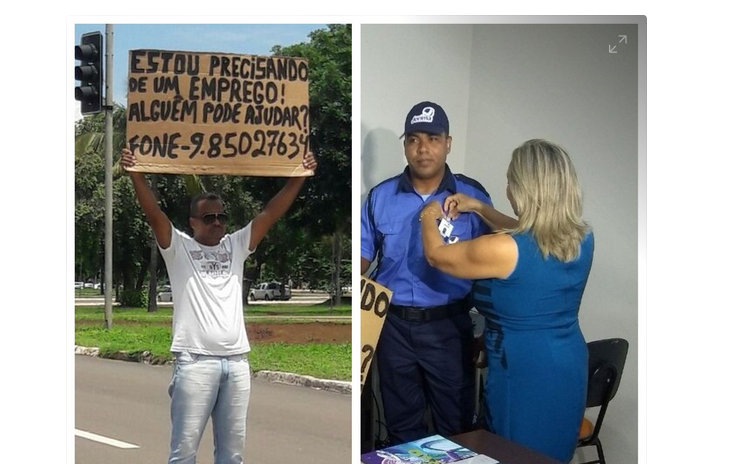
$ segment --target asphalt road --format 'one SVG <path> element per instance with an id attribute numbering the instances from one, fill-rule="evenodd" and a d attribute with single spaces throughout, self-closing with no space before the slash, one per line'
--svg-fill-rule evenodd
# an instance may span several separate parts
<path id="1" fill-rule="evenodd" d="M 75 359 L 75 464 L 94 464 L 167 463 L 170 427 L 168 387 L 172 370 L 172 366 L 156 366 L 77 355 Z M 268 382 L 254 379 L 248 417 L 245 462 L 273 464 L 320 464 L 324 462 L 347 463 L 352 461 L 351 404 L 352 396 Z M 212 438 L 209 423 L 199 450 L 197 464 L 213 464 L 213 451 Z M 122 443 L 107 442 L 103 439 L 113 439 Z M 88 439 L 84 432 L 95 434 Z M 124 449 L 125 444 L 137 447 Z"/>

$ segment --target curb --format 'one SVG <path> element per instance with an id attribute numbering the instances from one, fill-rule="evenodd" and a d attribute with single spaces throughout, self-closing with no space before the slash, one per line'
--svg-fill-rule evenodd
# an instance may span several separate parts
<path id="1" fill-rule="evenodd" d="M 319 379 L 311 376 L 283 372 L 267 371 L 263 370 L 252 373 L 252 378 L 277 383 L 295 386 L 300 386 L 345 394 L 352 394 L 352 386 L 350 382 L 323 379 Z M 136 354 L 131 354 L 124 352 L 117 352 L 108 356 L 104 356 L 105 359 L 112 359 L 156 365 L 172 365 L 172 361 L 164 360 L 154 357 L 147 351 Z M 75 345 L 74 352 L 77 355 L 83 355 L 95 357 L 100 357 L 100 352 L 99 348 L 91 347 L 86 347 Z"/>
<path id="2" fill-rule="evenodd" d="M 254 373 L 252 377 L 271 382 L 287 384 L 287 385 L 300 386 L 346 394 L 352 394 L 352 386 L 350 382 L 320 379 L 310 376 L 281 372 L 268 371 L 262 370 Z"/>

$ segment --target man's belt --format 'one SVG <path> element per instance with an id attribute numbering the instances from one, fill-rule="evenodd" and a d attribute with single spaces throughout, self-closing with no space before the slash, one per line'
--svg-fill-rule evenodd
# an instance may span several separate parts
<path id="1" fill-rule="evenodd" d="M 460 314 L 466 313 L 468 310 L 463 300 L 445 305 L 430 307 L 422 307 L 404 306 L 391 304 L 388 309 L 388 314 L 393 314 L 403 320 L 411 322 L 425 322 L 442 319 Z"/>

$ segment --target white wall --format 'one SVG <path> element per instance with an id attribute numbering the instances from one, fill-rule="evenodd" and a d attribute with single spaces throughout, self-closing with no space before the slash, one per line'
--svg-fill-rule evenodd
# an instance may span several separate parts
<path id="1" fill-rule="evenodd" d="M 545 138 L 560 144 L 573 156 L 585 194 L 584 216 L 594 228 L 596 239 L 594 263 L 581 308 L 580 321 L 586 340 L 614 337 L 626 338 L 630 343 L 630 351 L 619 391 L 607 414 L 601 435 L 609 462 L 637 463 L 638 343 L 638 304 L 637 120 L 637 25 L 522 25 L 495 24 L 489 25 L 361 25 L 362 100 L 361 105 L 362 182 L 361 196 L 380 181 L 401 171 L 405 165 L 400 139 L 405 115 L 412 105 L 422 100 L 433 100 L 444 107 L 450 119 L 454 141 L 448 161 L 452 170 L 476 178 L 489 190 L 498 209 L 510 211 L 505 195 L 505 175 L 511 151 L 528 138 Z M 593 458 L 594 452 L 579 450 L 576 459 Z M 619 35 L 628 35 L 627 43 L 619 43 Z M 616 53 L 609 53 L 609 46 L 615 46 Z"/>
<path id="2" fill-rule="evenodd" d="M 452 169 L 461 170 L 464 163 L 465 146 L 467 138 L 467 118 L 469 98 L 471 28 L 460 25 L 429 26 L 421 25 L 362 25 L 361 30 L 361 67 L 362 71 L 361 92 L 361 196 L 366 195 L 369 189 L 381 181 L 401 172 L 406 166 L 402 142 L 399 138 L 403 132 L 406 115 L 413 105 L 424 100 L 434 101 L 444 108 L 450 120 L 450 131 L 453 137 L 452 151 L 447 160 Z"/>

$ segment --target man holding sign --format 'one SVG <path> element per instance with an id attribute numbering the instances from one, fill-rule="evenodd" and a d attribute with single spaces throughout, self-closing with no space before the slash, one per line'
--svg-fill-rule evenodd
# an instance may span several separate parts
<path id="1" fill-rule="evenodd" d="M 386 423 L 392 443 L 396 444 L 422 438 L 429 432 L 423 418 L 428 404 L 431 408 L 436 432 L 445 436 L 461 433 L 471 428 L 474 409 L 474 369 L 473 352 L 474 340 L 471 319 L 469 315 L 471 281 L 454 278 L 431 267 L 424 257 L 419 224 L 421 207 L 435 200 L 442 203 L 447 196 L 459 192 L 468 192 L 491 205 L 490 196 L 478 182 L 463 175 L 452 173 L 446 163 L 446 158 L 451 149 L 448 118 L 443 109 L 435 103 L 423 102 L 413 107 L 406 117 L 404 132 L 404 151 L 408 165 L 402 174 L 382 182 L 370 191 L 361 211 L 361 274 L 365 274 L 373 261 L 377 259 L 377 266 L 370 278 L 394 292 L 376 349 L 376 356 Z M 452 221 L 443 218 L 440 230 L 446 243 L 477 237 L 490 231 L 477 215 L 461 215 Z"/>
<path id="2" fill-rule="evenodd" d="M 122 149 L 121 164 L 129 173 L 139 202 L 156 239 L 167 268 L 175 304 L 171 349 L 176 359 L 173 376 L 170 386 L 172 433 L 169 463 L 193 464 L 196 460 L 197 449 L 209 416 L 212 420 L 216 464 L 231 464 L 243 462 L 247 410 L 250 393 L 250 374 L 247 354 L 250 349 L 244 325 L 242 284 L 245 259 L 253 252 L 272 226 L 290 207 L 304 183 L 306 177 L 292 177 L 280 191 L 253 220 L 242 229 L 226 235 L 225 227 L 227 216 L 222 200 L 216 194 L 208 193 L 195 197 L 191 203 L 189 224 L 193 231 L 193 238 L 174 227 L 160 207 L 143 173 L 132 171 L 137 163 L 135 155 L 129 149 Z M 312 153 L 306 153 L 301 168 L 313 175 L 318 164 Z"/>

